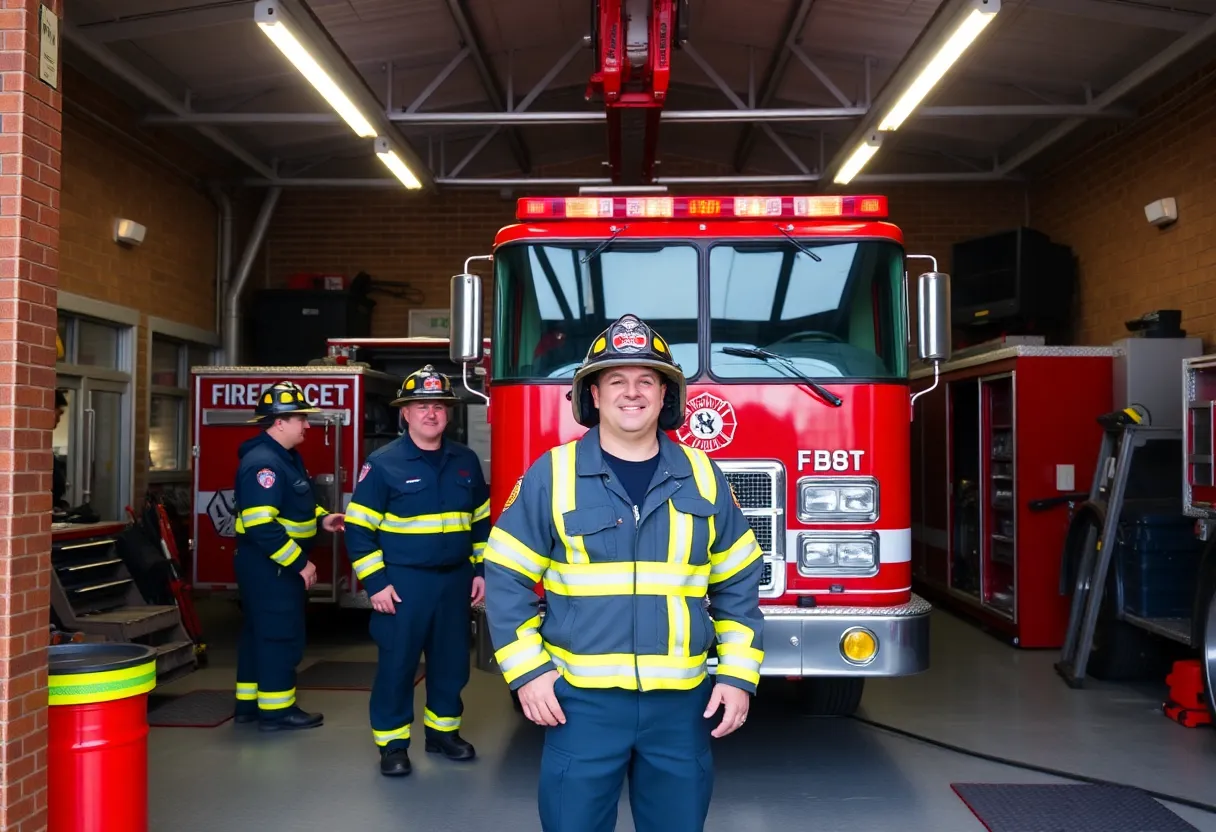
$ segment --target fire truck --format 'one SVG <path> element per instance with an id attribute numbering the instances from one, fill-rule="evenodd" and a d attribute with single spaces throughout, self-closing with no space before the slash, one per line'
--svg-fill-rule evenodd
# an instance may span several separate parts
<path id="1" fill-rule="evenodd" d="M 221 594 L 237 589 L 233 560 L 236 545 L 233 494 L 240 444 L 262 429 L 250 422 L 260 391 L 282 379 L 300 384 L 321 412 L 310 414 L 311 431 L 298 449 L 313 480 L 319 503 L 330 511 L 343 511 L 353 494 L 355 478 L 368 454 L 398 437 L 403 429 L 398 409 L 390 406 L 406 375 L 429 362 L 441 371 L 466 376 L 462 404 L 454 409 L 447 435 L 472 447 L 483 462 L 483 471 L 489 479 L 489 453 L 484 404 L 476 395 L 482 374 L 475 369 L 470 375 L 469 364 L 451 366 L 447 338 L 335 338 L 327 340 L 327 354 L 303 366 L 210 366 L 193 368 L 195 459 L 192 572 L 194 588 Z M 332 535 L 320 528 L 307 555 L 317 566 L 317 581 L 310 591 L 310 601 L 346 607 L 371 608 L 346 554 L 342 534 Z"/>
<path id="2" fill-rule="evenodd" d="M 635 313 L 666 339 L 689 381 L 684 423 L 671 437 L 709 454 L 723 470 L 763 550 L 764 675 L 793 679 L 807 710 L 824 715 L 850 714 L 859 704 L 866 678 L 915 674 L 928 668 L 930 604 L 910 591 L 910 422 L 915 408 L 909 385 L 911 312 L 907 260 L 900 228 L 888 222 L 885 196 L 671 196 L 600 193 L 572 197 L 527 197 L 517 200 L 517 222 L 498 231 L 491 254 L 471 257 L 451 284 L 451 360 L 465 366 L 482 363 L 482 283 L 470 270 L 473 260 L 493 261 L 492 356 L 482 392 L 489 406 L 490 436 L 495 475 L 491 484 L 492 518 L 496 519 L 515 482 L 541 454 L 582 434 L 567 400 L 574 373 L 594 338 L 623 313 Z M 919 276 L 917 287 L 918 356 L 935 367 L 950 356 L 949 278 L 933 267 Z M 478 666 L 493 668 L 481 621 Z"/>

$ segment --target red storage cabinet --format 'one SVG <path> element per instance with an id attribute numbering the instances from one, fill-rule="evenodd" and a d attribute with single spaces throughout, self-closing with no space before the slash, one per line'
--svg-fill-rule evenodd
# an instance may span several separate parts
<path id="1" fill-rule="evenodd" d="M 1113 348 L 1018 345 L 977 352 L 942 365 L 938 386 L 917 399 L 912 428 L 912 552 L 914 589 L 937 605 L 949 609 L 1024 648 L 1059 648 L 1063 643 L 1071 599 L 1060 591 L 1060 563 L 1070 515 L 1066 503 L 1040 512 L 1030 509 L 1030 502 L 1089 490 L 1101 437 L 1097 416 L 1113 410 Z M 931 368 L 912 372 L 912 392 L 927 390 L 934 384 Z"/>

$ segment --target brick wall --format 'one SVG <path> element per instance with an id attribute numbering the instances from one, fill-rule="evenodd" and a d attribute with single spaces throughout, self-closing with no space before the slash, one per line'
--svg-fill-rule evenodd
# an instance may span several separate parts
<path id="1" fill-rule="evenodd" d="M 1074 157 L 1039 176 L 1031 196 L 1032 225 L 1073 248 L 1080 262 L 1077 341 L 1084 344 L 1107 344 L 1127 334 L 1123 323 L 1160 308 L 1181 308 L 1187 333 L 1203 337 L 1209 349 L 1216 341 L 1216 66 L 1215 62 L 1155 102 L 1138 121 L 1114 129 Z M 1148 225 L 1142 208 L 1156 199 L 1173 196 L 1177 201 L 1179 220 L 1172 226 L 1160 229 Z"/>
<path id="2" fill-rule="evenodd" d="M 288 275 L 298 272 L 332 272 L 352 275 L 362 270 L 380 280 L 405 282 L 422 294 L 416 304 L 377 293 L 372 332 L 377 338 L 407 335 L 408 315 L 410 308 L 448 307 L 450 276 L 460 271 L 467 256 L 489 253 L 496 230 L 514 221 L 515 197 L 504 199 L 496 192 L 449 191 L 439 196 L 407 194 L 403 190 L 370 190 L 284 191 L 267 237 L 263 273 L 248 289 L 281 286 Z M 948 270 L 951 243 L 968 237 L 1013 227 L 1023 222 L 1026 208 L 1024 188 L 1019 185 L 887 186 L 877 190 L 889 196 L 893 222 L 903 228 L 909 253 L 927 253 L 939 257 L 939 269 Z M 929 268 L 927 261 L 912 261 L 913 275 Z M 485 264 L 473 263 L 474 272 L 488 275 Z M 559 175 L 578 175 L 578 167 L 564 169 Z M 665 172 L 677 176 L 670 159 Z M 490 295 L 487 281 L 483 294 Z"/>
<path id="3" fill-rule="evenodd" d="M 0 73 L 2 77 L 0 155 L 0 829 L 29 832 L 45 828 L 47 806 L 46 773 L 47 610 L 49 606 L 51 457 L 50 447 L 53 411 L 57 247 L 59 242 L 60 93 L 39 81 L 39 3 L 7 2 L 0 16 Z M 42 0 L 61 16 L 61 2 Z"/>
<path id="4" fill-rule="evenodd" d="M 175 135 L 142 128 L 130 108 L 80 74 L 69 70 L 65 80 L 60 288 L 68 292 L 138 310 L 141 314 L 137 335 L 135 417 L 137 451 L 147 447 L 146 371 L 149 359 L 147 319 L 150 315 L 214 332 L 216 209 L 201 178 L 208 172 L 207 162 Z M 114 241 L 113 222 L 120 217 L 135 220 L 148 228 L 145 240 L 139 247 L 125 248 Z M 145 492 L 147 454 L 135 452 L 135 499 Z"/>

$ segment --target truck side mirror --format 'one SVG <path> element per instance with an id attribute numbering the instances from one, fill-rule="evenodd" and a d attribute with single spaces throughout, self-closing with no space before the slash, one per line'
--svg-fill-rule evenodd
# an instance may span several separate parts
<path id="1" fill-rule="evenodd" d="M 481 361 L 483 356 L 481 279 L 476 274 L 464 273 L 451 277 L 449 332 L 450 343 L 449 348 L 450 359 L 455 363 L 464 364 Z"/>
<path id="2" fill-rule="evenodd" d="M 945 362 L 951 356 L 951 324 L 950 320 L 951 306 L 949 275 L 934 271 L 921 274 L 918 279 L 918 340 L 919 356 L 922 361 Z"/>

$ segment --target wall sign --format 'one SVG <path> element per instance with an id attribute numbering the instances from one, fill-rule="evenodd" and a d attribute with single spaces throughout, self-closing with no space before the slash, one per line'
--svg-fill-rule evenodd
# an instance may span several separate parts
<path id="1" fill-rule="evenodd" d="M 39 4 L 39 13 L 40 47 L 39 78 L 53 88 L 58 88 L 59 59 L 59 18 L 47 6 Z"/>

